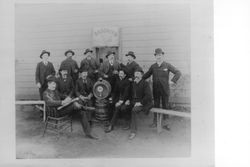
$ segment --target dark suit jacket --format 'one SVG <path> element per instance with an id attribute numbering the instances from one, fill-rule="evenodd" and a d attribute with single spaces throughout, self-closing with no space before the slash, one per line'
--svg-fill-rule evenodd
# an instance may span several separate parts
<path id="1" fill-rule="evenodd" d="M 79 97 L 80 95 L 84 96 L 88 96 L 91 92 L 92 94 L 94 84 L 91 79 L 87 78 L 87 83 L 83 83 L 83 79 L 80 77 L 76 82 L 76 89 L 75 87 L 76 96 Z"/>
<path id="2" fill-rule="evenodd" d="M 69 75 L 66 79 L 64 79 L 60 76 L 57 80 L 57 89 L 63 96 L 65 98 L 68 96 L 72 97 L 74 92 L 74 84 L 72 79 Z"/>
<path id="3" fill-rule="evenodd" d="M 133 106 L 136 102 L 140 102 L 143 106 L 144 111 L 147 113 L 148 113 L 149 109 L 151 109 L 153 106 L 152 95 L 150 87 L 148 82 L 142 79 L 139 83 L 133 82 L 132 87 L 132 104 Z"/>
<path id="4" fill-rule="evenodd" d="M 93 58 L 89 59 L 91 60 L 86 60 L 88 59 L 86 58 L 82 60 L 80 66 L 80 70 L 85 69 L 87 69 L 89 73 L 91 73 L 98 69 L 99 67 L 99 63 Z"/>
<path id="5" fill-rule="evenodd" d="M 152 64 L 149 70 L 144 74 L 143 79 L 145 79 L 149 78 L 152 74 L 153 78 L 153 92 L 154 96 L 157 96 L 157 92 L 162 91 L 167 95 L 171 94 L 170 93 L 169 84 L 169 74 L 171 71 L 174 75 L 174 77 L 170 80 L 173 81 L 175 84 L 180 77 L 181 76 L 181 72 L 169 63 L 168 63 L 164 61 L 161 65 L 160 68 L 157 63 Z M 163 87 L 163 90 L 159 90 L 157 89 L 162 89 Z"/>
<path id="6" fill-rule="evenodd" d="M 134 78 L 134 74 L 135 70 L 139 67 L 139 64 L 134 61 L 130 63 L 128 63 L 125 65 L 121 64 L 121 68 L 122 66 L 125 70 L 127 74 L 128 78 Z"/>
<path id="7" fill-rule="evenodd" d="M 108 75 L 107 74 L 109 70 L 109 66 L 110 67 L 109 61 L 105 61 L 105 63 L 104 61 L 100 67 L 99 72 L 100 77 L 103 77 L 104 74 Z M 114 70 L 119 70 L 120 68 L 120 64 L 116 61 L 114 61 L 113 68 L 114 66 Z"/>
<path id="8" fill-rule="evenodd" d="M 43 86 L 45 83 L 46 85 L 46 77 L 50 75 L 55 75 L 55 70 L 53 64 L 51 62 L 47 62 L 49 63 L 45 66 L 43 62 L 40 62 L 37 64 L 35 76 L 36 82 L 37 84 L 38 82 Z"/>
<path id="9" fill-rule="evenodd" d="M 57 107 L 62 105 L 62 100 L 63 98 L 61 94 L 56 90 L 52 91 L 53 90 L 46 89 L 43 94 L 43 99 L 45 100 L 46 106 L 51 107 Z"/>
<path id="10" fill-rule="evenodd" d="M 131 86 L 129 85 L 131 85 L 129 80 L 127 79 L 129 78 L 124 78 L 122 81 L 118 76 L 116 79 L 115 89 L 114 87 L 113 97 L 112 98 L 114 103 L 118 102 L 120 100 L 124 101 L 124 102 L 130 98 L 130 92 Z"/>
<path id="11" fill-rule="evenodd" d="M 74 81 L 77 80 L 78 76 L 78 72 L 79 68 L 78 67 L 77 62 L 70 57 L 71 58 L 68 58 L 62 61 L 60 67 L 60 68 L 64 67 L 63 68 L 68 70 L 68 75 L 71 76 Z M 77 72 L 74 71 L 77 70 Z"/>

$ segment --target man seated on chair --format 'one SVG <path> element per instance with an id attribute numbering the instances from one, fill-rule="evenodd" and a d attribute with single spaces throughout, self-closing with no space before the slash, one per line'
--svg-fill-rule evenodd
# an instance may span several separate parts
<path id="1" fill-rule="evenodd" d="M 117 77 L 116 86 L 115 84 L 114 93 L 112 99 L 113 99 L 113 103 L 115 106 L 115 110 L 109 126 L 108 127 L 105 131 L 107 133 L 112 131 L 114 126 L 117 119 L 118 113 L 120 112 L 122 113 L 122 117 L 125 119 L 125 123 L 123 129 L 125 130 L 129 129 L 129 125 L 128 124 L 131 114 L 131 110 L 130 99 L 129 100 L 130 94 L 130 82 L 127 77 L 125 71 L 125 69 L 119 69 L 119 77 Z"/>
<path id="2" fill-rule="evenodd" d="M 135 70 L 134 77 L 135 77 L 134 81 L 132 85 L 132 107 L 133 105 L 132 111 L 131 126 L 130 124 L 131 132 L 129 138 L 129 139 L 133 139 L 136 135 L 137 129 L 137 125 L 136 121 L 137 117 L 137 113 L 141 112 L 142 110 L 147 116 L 149 112 L 149 111 L 153 106 L 152 95 L 150 87 L 148 82 L 142 79 L 143 71 L 140 66 Z"/>
<path id="3" fill-rule="evenodd" d="M 51 110 L 55 111 L 54 114 L 55 117 L 61 117 L 67 115 L 69 115 L 76 111 L 80 112 L 81 113 L 81 117 L 80 121 L 84 132 L 85 132 L 86 137 L 92 139 L 99 139 L 91 134 L 91 130 L 87 117 L 86 111 L 84 111 L 84 107 L 80 104 L 77 102 L 72 103 L 59 110 L 57 108 L 63 105 L 65 105 L 71 102 L 73 100 L 69 97 L 68 97 L 64 99 L 60 93 L 56 90 L 56 78 L 54 77 L 49 77 L 48 80 L 48 87 L 44 93 L 43 94 L 44 99 L 47 107 L 48 107 L 49 110 Z"/>
<path id="4" fill-rule="evenodd" d="M 73 79 L 68 74 L 68 70 L 66 68 L 62 67 L 60 68 L 62 69 L 59 69 L 60 76 L 57 80 L 57 90 L 58 90 L 61 95 L 62 93 L 63 98 L 70 97 L 72 98 L 74 93 L 74 86 Z"/>
<path id="5" fill-rule="evenodd" d="M 94 97 L 92 92 L 94 83 L 93 84 L 93 80 L 88 77 L 88 70 L 86 69 L 81 69 L 80 71 L 80 75 L 76 83 L 76 87 L 75 89 L 76 95 L 79 99 L 78 103 L 79 102 L 82 105 L 90 107 L 92 107 L 94 102 Z M 92 112 L 90 111 L 87 112 L 88 119 L 90 124 L 92 124 L 91 119 L 92 119 L 91 114 L 92 116 Z"/>

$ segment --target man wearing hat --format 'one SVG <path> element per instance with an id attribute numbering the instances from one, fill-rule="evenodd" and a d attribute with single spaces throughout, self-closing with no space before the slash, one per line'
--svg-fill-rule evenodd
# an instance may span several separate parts
<path id="1" fill-rule="evenodd" d="M 147 115 L 148 115 L 149 111 L 153 106 L 152 95 L 150 87 L 148 82 L 143 79 L 142 80 L 143 72 L 143 71 L 141 67 L 139 67 L 135 70 L 134 77 L 135 77 L 134 81 L 132 85 L 132 106 L 131 125 L 130 123 L 131 132 L 129 136 L 129 139 L 133 139 L 136 135 L 137 131 L 137 114 L 142 111 Z"/>
<path id="2" fill-rule="evenodd" d="M 81 117 L 80 121 L 84 132 L 85 132 L 86 137 L 92 139 L 99 139 L 91 134 L 91 129 L 88 121 L 86 112 L 83 106 L 77 102 L 73 102 L 70 104 L 59 110 L 57 108 L 63 105 L 70 103 L 72 100 L 70 97 L 64 98 L 61 95 L 56 89 L 57 84 L 56 79 L 56 78 L 51 76 L 51 77 L 48 78 L 48 87 L 44 93 L 43 94 L 44 99 L 46 104 L 47 110 L 56 117 L 61 117 L 67 115 L 73 114 L 73 112 L 80 112 L 81 116 Z"/>
<path id="3" fill-rule="evenodd" d="M 118 71 L 120 68 L 120 64 L 115 60 L 114 55 L 115 57 L 115 52 L 113 52 L 109 51 L 106 56 L 106 57 L 108 60 L 103 62 L 101 66 L 100 67 L 99 73 L 100 77 L 101 77 L 108 81 L 111 85 L 111 92 L 112 94 L 115 84 L 117 74 L 118 76 Z"/>
<path id="4" fill-rule="evenodd" d="M 93 50 L 89 49 L 86 49 L 84 53 L 85 56 L 86 54 L 86 58 L 84 58 L 81 62 L 80 66 L 80 70 L 87 70 L 88 72 L 88 77 L 92 79 L 94 81 L 98 80 L 97 79 L 97 77 L 99 66 L 99 64 L 96 59 L 92 57 L 93 55 Z"/>
<path id="5" fill-rule="evenodd" d="M 73 97 L 74 91 L 74 86 L 73 79 L 68 75 L 68 71 L 66 67 L 62 66 L 60 70 L 59 68 L 60 77 L 57 80 L 57 90 L 58 90 L 61 95 L 62 93 L 63 98 L 69 97 Z"/>
<path id="6" fill-rule="evenodd" d="M 52 63 L 48 61 L 49 55 L 50 57 L 50 52 L 43 50 L 41 54 L 40 53 L 40 58 L 43 60 L 37 64 L 35 76 L 36 84 L 39 89 L 40 99 L 43 100 L 43 93 L 46 89 L 47 88 L 47 84 L 46 80 L 49 76 L 54 75 L 55 75 L 55 71 L 54 67 Z"/>
<path id="7" fill-rule="evenodd" d="M 135 61 L 136 57 L 133 51 L 129 51 L 125 56 L 127 57 L 127 63 L 125 67 L 126 71 L 128 75 L 129 80 L 132 81 L 134 77 L 134 73 L 135 71 L 139 66 L 140 65 L 136 62 Z M 122 63 L 121 66 L 124 66 Z"/>
<path id="8" fill-rule="evenodd" d="M 164 53 L 161 48 L 157 48 L 156 50 L 155 48 L 155 53 L 156 63 L 153 64 L 145 74 L 144 73 L 143 79 L 149 78 L 152 74 L 153 78 L 153 89 L 154 105 L 156 108 L 160 108 L 160 100 L 162 103 L 162 107 L 163 109 L 167 109 L 168 105 L 170 92 L 169 83 L 169 74 L 170 72 L 174 74 L 173 78 L 170 80 L 171 84 L 175 84 L 181 76 L 181 72 L 169 63 L 165 62 L 163 59 Z M 150 127 L 156 127 L 157 114 L 155 112 L 154 115 L 153 123 Z M 166 125 L 163 127 L 169 131 L 169 127 Z"/>
<path id="9" fill-rule="evenodd" d="M 129 125 L 128 124 L 130 119 L 131 113 L 130 96 L 131 98 L 130 91 L 131 87 L 130 86 L 130 82 L 127 77 L 126 74 L 125 69 L 121 68 L 120 70 L 119 68 L 119 75 L 117 78 L 112 99 L 115 106 L 115 110 L 109 126 L 108 127 L 105 131 L 107 133 L 112 131 L 114 126 L 117 119 L 118 114 L 121 112 L 122 116 L 125 120 L 125 123 L 123 128 L 124 130 L 129 129 Z"/>
<path id="10" fill-rule="evenodd" d="M 72 77 L 74 83 L 75 85 L 75 83 L 78 78 L 78 66 L 76 61 L 72 59 L 72 55 L 73 56 L 76 54 L 71 50 L 67 50 L 65 53 L 66 59 L 61 62 L 60 68 L 60 70 L 63 65 L 67 70 L 68 71 L 68 75 Z"/>

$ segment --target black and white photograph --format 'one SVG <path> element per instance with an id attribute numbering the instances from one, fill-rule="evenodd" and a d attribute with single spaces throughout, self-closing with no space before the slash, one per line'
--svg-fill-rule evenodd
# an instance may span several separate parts
<path id="1" fill-rule="evenodd" d="M 213 62 L 212 10 L 212 4 L 207 0 L 200 2 L 194 2 L 190 0 L 174 0 L 157 2 L 127 2 L 117 3 L 113 1 L 109 2 L 89 2 L 85 1 L 69 2 L 51 1 L 46 2 L 18 1 L 14 3 L 14 56 L 13 60 L 14 68 L 14 110 L 13 114 L 14 124 L 15 151 L 14 159 L 18 161 L 35 160 L 60 160 L 75 159 L 79 160 L 92 159 L 114 159 L 149 158 L 172 159 L 172 164 L 178 163 L 182 164 L 190 160 L 189 166 L 213 166 L 213 89 L 212 66 Z"/>

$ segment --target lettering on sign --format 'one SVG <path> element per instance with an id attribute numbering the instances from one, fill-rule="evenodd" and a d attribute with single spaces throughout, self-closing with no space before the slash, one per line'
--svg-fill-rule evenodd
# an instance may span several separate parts
<path id="1" fill-rule="evenodd" d="M 97 27 L 93 28 L 93 46 L 96 47 L 106 47 L 119 46 L 119 28 L 117 27 Z"/>

